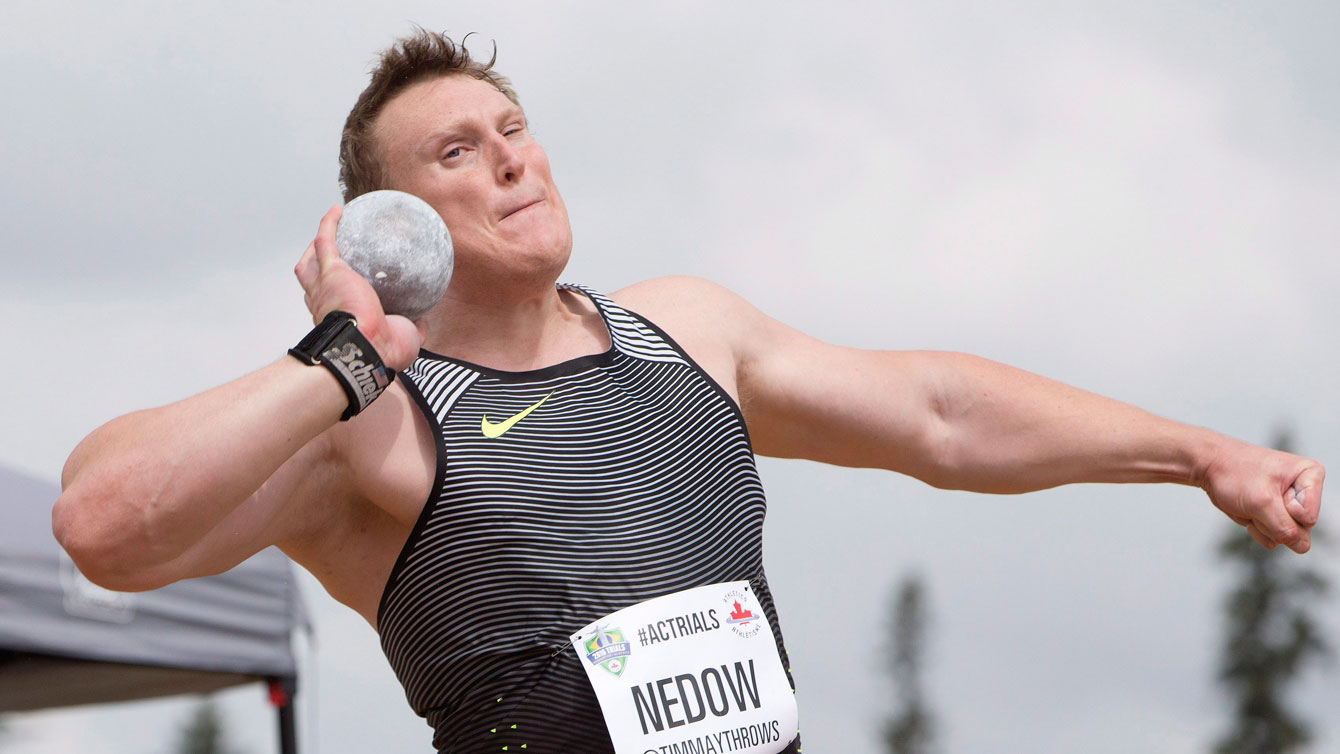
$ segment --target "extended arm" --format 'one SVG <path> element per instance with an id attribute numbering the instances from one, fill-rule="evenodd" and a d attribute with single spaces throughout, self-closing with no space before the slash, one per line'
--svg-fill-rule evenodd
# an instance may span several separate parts
<path id="1" fill-rule="evenodd" d="M 1246 444 L 1207 430 L 1160 418 L 1143 410 L 985 359 L 956 353 L 867 351 L 828 345 L 784 326 L 723 289 L 695 292 L 719 311 L 734 350 L 739 395 L 756 449 L 760 454 L 802 458 L 849 466 L 885 468 L 908 474 L 938 487 L 997 493 L 1027 492 L 1075 482 L 1175 482 L 1204 488 L 1214 504 L 1269 548 L 1280 542 L 1302 553 L 1310 547 L 1309 533 L 1319 510 L 1325 470 L 1315 461 Z"/>

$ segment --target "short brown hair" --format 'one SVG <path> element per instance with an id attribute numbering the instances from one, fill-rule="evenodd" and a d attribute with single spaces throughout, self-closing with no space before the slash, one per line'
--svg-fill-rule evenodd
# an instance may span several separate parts
<path id="1" fill-rule="evenodd" d="M 371 79 L 349 114 L 342 133 L 339 157 L 340 171 L 339 176 L 345 203 L 364 193 L 385 187 L 387 182 L 372 134 L 373 124 L 386 103 L 403 90 L 418 82 L 448 75 L 462 75 L 488 82 L 515 104 L 520 105 L 509 79 L 491 70 L 496 60 L 496 44 L 489 62 L 474 60 L 463 45 L 469 34 L 457 44 L 443 33 L 433 33 L 418 27 L 416 33 L 398 40 L 382 52 L 371 72 Z"/>

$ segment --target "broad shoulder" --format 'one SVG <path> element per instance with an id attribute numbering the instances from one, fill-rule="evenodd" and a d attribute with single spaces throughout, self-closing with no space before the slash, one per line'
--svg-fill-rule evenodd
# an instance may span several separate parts
<path id="1" fill-rule="evenodd" d="M 673 275 L 647 279 L 627 286 L 613 293 L 611 297 L 618 301 L 625 300 L 653 304 L 660 302 L 680 304 L 686 300 L 696 300 L 705 305 L 726 304 L 731 299 L 740 299 L 737 295 L 724 286 L 704 278 L 684 275 Z"/>
<path id="2" fill-rule="evenodd" d="M 688 328 L 709 330 L 724 338 L 731 334 L 729 327 L 738 321 L 742 312 L 752 309 L 741 297 L 722 285 L 703 278 L 688 276 L 667 276 L 642 281 L 614 292 L 610 297 L 623 307 L 649 318 L 664 328 Z"/>
<path id="3" fill-rule="evenodd" d="M 723 286 L 706 279 L 687 276 L 672 276 L 652 279 L 631 285 L 614 293 L 612 298 L 622 306 L 650 318 L 678 340 L 680 331 L 700 337 L 709 337 L 729 349 L 738 367 L 760 358 L 769 358 L 775 350 L 810 340 L 801 333 L 768 316 L 738 294 Z"/>
<path id="4" fill-rule="evenodd" d="M 737 377 L 739 343 L 750 311 L 754 311 L 743 299 L 725 287 L 705 279 L 685 276 L 671 276 L 651 279 L 634 284 L 614 292 L 611 297 L 618 305 L 647 319 L 665 332 L 700 366 L 734 398 L 738 400 Z"/>

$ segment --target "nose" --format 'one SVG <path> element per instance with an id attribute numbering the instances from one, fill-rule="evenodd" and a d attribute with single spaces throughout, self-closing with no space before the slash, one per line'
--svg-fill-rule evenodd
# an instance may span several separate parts
<path id="1" fill-rule="evenodd" d="M 495 136 L 493 143 L 495 170 L 497 182 L 505 184 L 517 182 L 525 172 L 525 162 L 517 146 L 500 134 Z"/>

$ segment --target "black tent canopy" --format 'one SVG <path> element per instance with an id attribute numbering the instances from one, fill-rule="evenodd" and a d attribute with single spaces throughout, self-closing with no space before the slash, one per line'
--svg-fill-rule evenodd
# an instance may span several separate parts
<path id="1" fill-rule="evenodd" d="M 78 571 L 51 534 L 51 507 L 59 492 L 55 486 L 0 467 L 0 661 L 0 711 L 18 711 L 206 692 L 255 681 L 271 682 L 272 698 L 280 708 L 282 746 L 285 752 L 295 751 L 291 700 L 298 672 L 291 643 L 295 629 L 311 629 L 290 561 L 274 547 L 261 552 L 224 574 L 179 582 L 154 591 L 138 593 L 112 592 L 92 584 Z"/>

